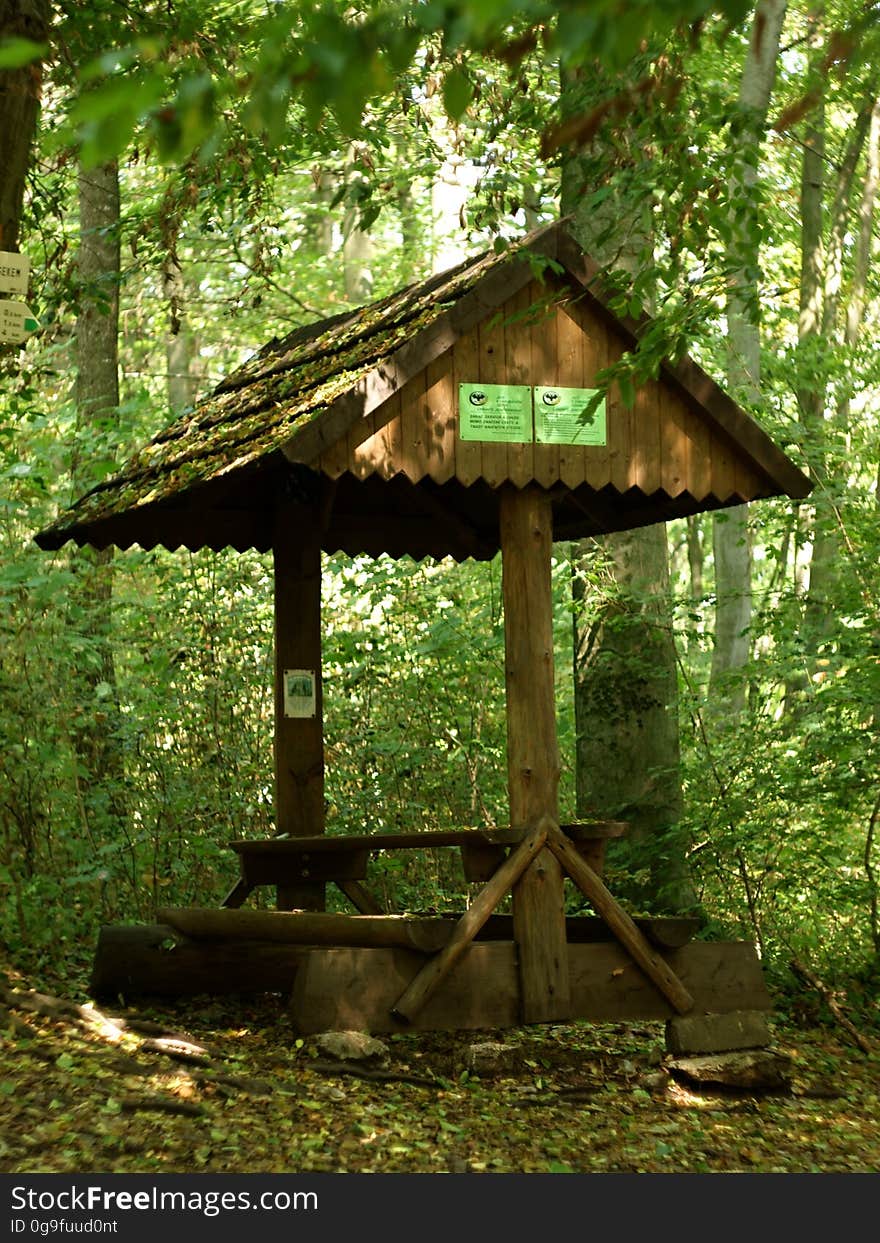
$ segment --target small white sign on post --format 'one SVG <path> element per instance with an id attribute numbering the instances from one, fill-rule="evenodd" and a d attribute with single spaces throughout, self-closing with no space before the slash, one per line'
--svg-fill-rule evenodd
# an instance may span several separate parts
<path id="1" fill-rule="evenodd" d="M 312 718 L 316 716 L 317 702 L 317 679 L 315 670 L 286 669 L 283 675 L 283 692 L 284 716 L 288 718 Z"/>
<path id="2" fill-rule="evenodd" d="M 39 328 L 39 323 L 25 304 L 21 302 L 0 300 L 0 342 L 22 343 L 34 332 Z"/>
<path id="3" fill-rule="evenodd" d="M 30 267 L 30 261 L 28 257 L 17 253 L 0 251 L 0 294 L 18 294 L 23 295 L 27 294 Z"/>

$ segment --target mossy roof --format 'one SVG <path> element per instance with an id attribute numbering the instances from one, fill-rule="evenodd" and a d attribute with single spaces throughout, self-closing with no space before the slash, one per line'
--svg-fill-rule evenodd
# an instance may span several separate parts
<path id="1" fill-rule="evenodd" d="M 368 306 L 296 328 L 284 337 L 271 340 L 193 409 L 176 418 L 128 461 L 124 468 L 79 499 L 36 539 L 43 548 L 56 548 L 84 528 L 125 511 L 152 505 L 200 484 L 206 484 L 247 467 L 286 445 L 294 433 L 321 417 L 340 396 L 348 392 L 403 345 L 432 324 L 487 274 L 509 262 L 515 251 L 483 253 L 447 271 L 411 285 Z"/>

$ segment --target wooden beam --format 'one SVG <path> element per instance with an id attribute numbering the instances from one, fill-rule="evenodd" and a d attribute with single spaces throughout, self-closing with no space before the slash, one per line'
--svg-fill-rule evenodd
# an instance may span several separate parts
<path id="1" fill-rule="evenodd" d="M 443 949 L 420 970 L 392 1007 L 393 1017 L 404 1022 L 412 1022 L 459 960 L 500 902 L 520 878 L 545 845 L 550 821 L 545 817 L 537 827 L 528 834 L 493 875 L 458 922 L 450 939 Z"/>
<path id="2" fill-rule="evenodd" d="M 687 1013 L 694 1007 L 694 1000 L 673 971 L 654 949 L 630 917 L 616 901 L 600 879 L 555 825 L 548 829 L 548 846 L 565 870 L 633 959 L 679 1014 Z"/>
<path id="3" fill-rule="evenodd" d="M 339 853 L 347 854 L 365 850 L 371 851 L 405 849 L 423 849 L 448 846 L 461 846 L 473 843 L 517 845 L 525 834 L 525 829 L 500 828 L 419 830 L 396 833 L 370 833 L 307 837 L 295 839 L 288 838 L 236 839 L 228 844 L 239 856 L 252 857 L 264 854 L 275 856 L 313 851 L 323 854 Z M 572 826 L 575 837 L 581 837 L 580 826 Z M 603 822 L 615 825 L 623 822 Z M 616 831 L 609 835 L 619 836 Z"/>
<path id="4" fill-rule="evenodd" d="M 223 900 L 221 904 L 221 908 L 228 909 L 237 909 L 241 907 L 255 886 L 240 876 Z"/>
<path id="5" fill-rule="evenodd" d="M 408 1030 L 445 1030 L 514 1027 L 520 1024 L 515 946 L 509 942 L 475 942 L 467 951 L 453 975 L 442 984 L 408 1029 L 392 1017 L 392 1002 L 419 968 L 421 960 L 415 952 L 399 949 L 333 948 L 309 950 L 292 989 L 291 1020 L 301 1035 L 328 1030 L 355 1029 L 381 1033 Z M 608 1022 L 668 1019 L 676 1012 L 616 942 L 569 945 L 572 1019 Z M 767 1010 L 772 1006 L 752 944 L 694 942 L 665 955 L 694 996 L 699 1013 L 724 1013 L 745 1009 Z"/>
<path id="6" fill-rule="evenodd" d="M 100 930 L 89 988 L 89 995 L 99 1000 L 118 1001 L 120 994 L 127 998 L 142 995 L 178 996 L 244 994 L 292 991 L 298 969 L 312 951 L 300 946 L 232 940 L 221 942 L 192 942 L 181 937 L 168 925 L 103 926 Z"/>
<path id="7" fill-rule="evenodd" d="M 533 484 L 519 490 L 509 485 L 499 490 L 503 601 L 504 605 L 508 783 L 511 825 L 537 824 L 545 817 L 558 822 L 558 786 L 560 769 L 555 710 L 551 576 L 552 512 L 550 495 Z M 545 848 L 522 878 L 513 893 L 514 933 L 518 948 L 523 1022 L 533 1022 L 567 1018 L 569 999 L 562 870 L 555 858 Z"/>
<path id="8" fill-rule="evenodd" d="M 357 880 L 337 880 L 335 882 L 337 887 L 361 915 L 380 915 L 386 913 L 369 891 Z"/>
<path id="9" fill-rule="evenodd" d="M 276 514 L 273 548 L 275 579 L 275 761 L 276 833 L 297 837 L 324 833 L 324 764 L 321 661 L 321 536 L 319 516 L 308 506 L 291 502 L 280 505 Z M 293 716 L 285 708 L 285 670 L 304 670 L 314 679 L 315 703 L 313 716 Z M 278 906 L 324 909 L 324 884 L 303 882 L 278 889 Z"/>
<path id="10" fill-rule="evenodd" d="M 304 945 L 381 947 L 398 946 L 433 954 L 447 946 L 455 927 L 453 921 L 444 918 L 391 915 L 357 915 L 304 911 L 284 911 L 236 910 L 209 908 L 161 908 L 156 914 L 160 920 L 191 940 L 202 941 L 242 940 Z"/>

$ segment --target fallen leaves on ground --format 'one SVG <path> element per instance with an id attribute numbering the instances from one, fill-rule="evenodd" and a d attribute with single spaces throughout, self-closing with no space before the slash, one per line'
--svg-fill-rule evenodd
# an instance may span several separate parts
<path id="1" fill-rule="evenodd" d="M 0 1026 L 0 1171 L 16 1173 L 493 1172 L 875 1172 L 880 1170 L 880 1053 L 864 1055 L 826 1029 L 775 1028 L 776 1047 L 792 1059 L 791 1090 L 771 1095 L 717 1094 L 685 1088 L 666 1073 L 662 1023 L 591 1025 L 580 1023 L 492 1032 L 422 1033 L 385 1037 L 391 1057 L 380 1076 L 361 1077 L 320 1057 L 314 1041 L 298 1039 L 279 996 L 254 1002 L 199 999 L 130 1011 L 99 1010 L 17 1015 L 10 1008 Z M 490 1037 L 507 1045 L 510 1059 L 500 1074 L 482 1078 L 463 1069 L 469 1047 Z M 174 1032 L 149 1038 L 144 1031 Z"/>

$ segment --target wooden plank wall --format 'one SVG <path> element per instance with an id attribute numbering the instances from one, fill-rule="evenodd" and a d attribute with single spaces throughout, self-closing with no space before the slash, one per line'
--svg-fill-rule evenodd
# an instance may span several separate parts
<path id="1" fill-rule="evenodd" d="M 551 306 L 547 288 L 533 281 L 502 308 L 435 361 L 318 459 L 316 468 L 335 479 L 347 470 L 361 480 L 375 473 L 386 479 L 402 471 L 414 483 L 427 476 L 441 484 L 455 478 L 466 486 L 481 478 L 494 488 L 509 480 L 520 488 L 533 480 L 546 488 L 561 482 L 574 489 L 584 483 L 598 490 L 609 485 L 622 493 L 634 487 L 649 495 L 661 489 L 673 498 L 686 491 L 700 501 L 706 497 L 751 499 L 766 493 L 766 485 L 751 463 L 661 381 L 649 381 L 640 388 L 633 409 L 624 408 L 616 385 L 606 400 L 607 445 L 590 447 L 498 444 L 461 441 L 457 434 L 457 397 L 459 382 L 526 384 L 538 386 L 595 387 L 595 374 L 622 357 L 625 343 L 583 302 Z"/>

